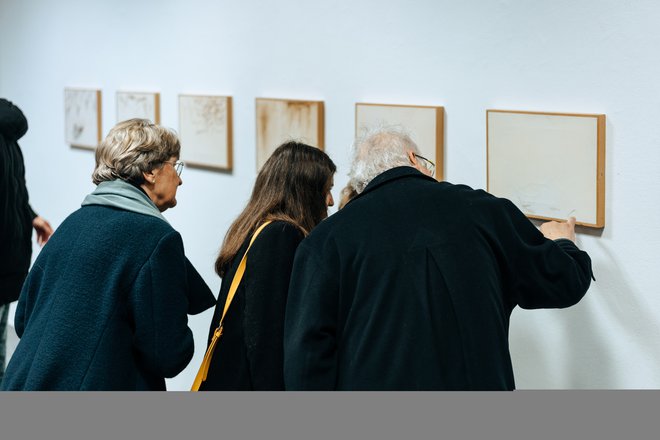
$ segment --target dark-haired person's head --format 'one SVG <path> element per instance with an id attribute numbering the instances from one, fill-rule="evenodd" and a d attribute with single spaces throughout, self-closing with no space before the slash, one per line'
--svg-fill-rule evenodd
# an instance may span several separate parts
<path id="1" fill-rule="evenodd" d="M 265 163 L 258 174 L 250 202 L 265 205 L 268 214 L 274 214 L 281 213 L 295 220 L 297 224 L 308 232 L 327 216 L 327 207 L 335 205 L 330 191 L 333 185 L 333 178 L 337 168 L 328 155 L 319 149 L 299 142 L 291 141 L 283 144 L 277 148 Z"/>
<path id="2" fill-rule="evenodd" d="M 228 230 L 219 256 L 216 262 L 216 272 L 222 276 L 227 264 L 231 262 L 245 239 L 265 220 L 281 220 L 294 224 L 307 234 L 327 216 L 327 207 L 335 205 L 330 191 L 333 185 L 336 166 L 326 153 L 319 149 L 297 141 L 289 141 L 279 146 L 264 164 L 259 172 L 250 198 L 245 208 Z"/>

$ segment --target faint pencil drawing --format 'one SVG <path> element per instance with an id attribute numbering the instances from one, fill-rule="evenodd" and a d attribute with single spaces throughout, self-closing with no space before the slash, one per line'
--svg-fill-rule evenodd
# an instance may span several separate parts
<path id="1" fill-rule="evenodd" d="M 101 91 L 87 89 L 65 88 L 65 139 L 66 143 L 72 146 L 90 149 L 95 149 L 98 145 L 101 139 Z"/>
<path id="2" fill-rule="evenodd" d="M 117 122 L 133 118 L 139 118 L 148 119 L 156 124 L 160 124 L 160 93 L 136 92 L 118 91 L 116 96 L 117 100 Z"/>
<path id="3" fill-rule="evenodd" d="M 188 165 L 217 170 L 230 171 L 232 167 L 232 104 L 231 97 L 223 96 L 211 96 L 179 95 L 180 136 L 182 145 L 181 156 Z"/>
<path id="4" fill-rule="evenodd" d="M 487 110 L 487 188 L 492 194 L 509 199 L 529 217 L 546 220 L 567 220 L 569 214 L 575 216 L 579 225 L 599 228 L 604 226 L 604 166 L 605 144 L 605 114 L 591 114 L 545 113 L 520 111 Z"/>

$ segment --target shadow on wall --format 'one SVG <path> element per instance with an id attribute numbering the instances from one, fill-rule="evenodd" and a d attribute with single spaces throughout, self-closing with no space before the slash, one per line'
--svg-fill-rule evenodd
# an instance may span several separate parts
<path id="1" fill-rule="evenodd" d="M 577 319 L 570 320 L 565 316 L 568 345 L 566 366 L 568 370 L 585 372 L 571 378 L 571 386 L 577 388 L 658 388 L 660 384 L 660 370 L 658 363 L 660 356 L 660 326 L 649 304 L 645 302 L 643 294 L 634 288 L 630 278 L 622 269 L 623 265 L 617 259 L 601 242 L 595 242 L 599 249 L 599 256 L 606 257 L 597 263 L 596 284 L 603 287 L 596 292 L 603 292 L 602 296 L 594 297 L 593 301 L 598 305 L 598 317 L 592 313 L 586 316 L 589 327 L 580 324 Z M 596 339 L 599 333 L 601 342 L 609 352 L 609 358 L 600 358 L 598 352 L 593 353 L 594 359 L 585 359 L 581 352 L 590 350 L 589 344 Z M 588 371 L 577 363 L 581 359 L 592 363 L 593 371 Z M 622 372 L 621 376 L 629 378 L 626 382 L 617 381 L 617 371 Z M 605 381 L 598 376 L 605 369 L 609 369 L 609 375 L 605 374 Z M 609 344 L 610 338 L 615 339 L 620 342 Z M 591 328 L 600 330 L 597 335 Z M 609 363 L 616 359 L 616 364 Z"/>
<path id="2" fill-rule="evenodd" d="M 514 313 L 512 321 L 511 349 L 517 389 L 570 389 L 615 388 L 616 375 L 612 368 L 614 352 L 608 345 L 608 336 L 599 327 L 593 310 L 598 307 L 598 300 L 585 298 L 580 304 L 568 309 L 556 310 L 524 310 Z M 586 295 L 593 296 L 594 288 Z"/>
<path id="3" fill-rule="evenodd" d="M 558 313 L 558 324 L 561 328 L 565 344 L 559 371 L 561 382 L 565 388 L 576 389 L 602 389 L 621 388 L 622 384 L 618 384 L 616 366 L 620 362 L 616 360 L 624 353 L 617 352 L 608 335 L 612 330 L 607 323 L 609 319 L 598 318 L 598 310 L 602 304 L 602 297 L 598 296 L 602 289 L 591 289 L 590 296 L 581 306 Z"/>
<path id="4" fill-rule="evenodd" d="M 639 388 L 658 388 L 660 384 L 660 371 L 654 363 L 660 358 L 660 326 L 639 292 L 635 290 L 629 278 L 623 271 L 619 262 L 602 244 L 597 242 L 602 258 L 594 262 L 596 281 L 580 304 L 564 310 L 524 311 L 515 312 L 512 318 L 511 347 L 518 388 L 556 388 L 587 389 Z M 637 382 L 620 379 L 627 378 L 637 378 Z M 642 358 L 644 363 L 635 362 Z"/>

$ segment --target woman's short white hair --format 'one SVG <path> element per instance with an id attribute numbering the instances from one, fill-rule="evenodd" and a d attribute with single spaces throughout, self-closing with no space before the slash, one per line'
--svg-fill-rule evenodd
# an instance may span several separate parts
<path id="1" fill-rule="evenodd" d="M 144 182 L 143 172 L 148 172 L 161 165 L 172 157 L 180 157 L 180 142 L 174 131 L 155 124 L 146 119 L 130 119 L 116 124 L 110 131 L 96 151 L 96 166 L 91 178 L 96 185 L 104 181 L 120 179 L 139 184 Z"/>
<path id="2" fill-rule="evenodd" d="M 357 193 L 361 193 L 373 178 L 390 169 L 400 166 L 412 166 L 407 154 L 408 150 L 419 154 L 418 147 L 405 130 L 399 126 L 381 126 L 367 131 L 354 142 L 352 150 L 352 160 L 349 178 Z"/>

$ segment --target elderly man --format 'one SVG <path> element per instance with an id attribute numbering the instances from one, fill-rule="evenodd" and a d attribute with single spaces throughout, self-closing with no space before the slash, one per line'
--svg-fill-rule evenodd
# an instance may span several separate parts
<path id="1" fill-rule="evenodd" d="M 359 194 L 340 211 L 320 224 L 298 247 L 291 279 L 285 322 L 285 384 L 290 390 L 513 390 L 515 385 L 508 343 L 509 318 L 516 305 L 526 309 L 568 307 L 578 302 L 588 289 L 592 275 L 590 257 L 574 245 L 574 218 L 565 223 L 549 222 L 537 229 L 511 202 L 468 187 L 433 180 L 431 163 L 419 155 L 418 148 L 407 135 L 392 129 L 381 129 L 356 142 L 350 178 Z"/>

